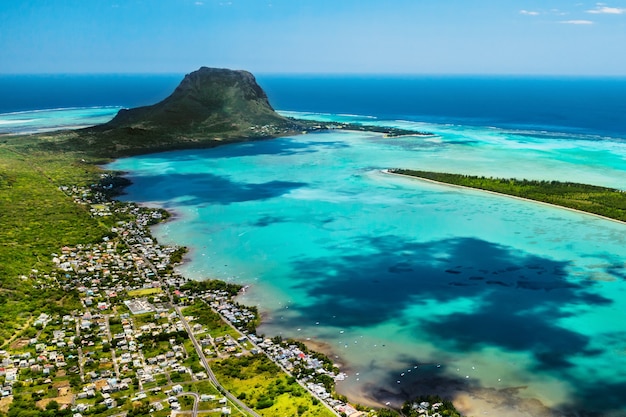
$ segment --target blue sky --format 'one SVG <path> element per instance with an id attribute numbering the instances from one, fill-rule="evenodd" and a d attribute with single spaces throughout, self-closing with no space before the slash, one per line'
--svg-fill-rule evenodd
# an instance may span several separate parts
<path id="1" fill-rule="evenodd" d="M 249 70 L 255 73 L 388 73 L 411 74 L 497 74 L 626 75 L 626 0 L 610 0 L 606 2 L 553 0 L 180 0 L 7 0 L 0 2 L 0 73 L 185 73 L 204 65 Z"/>

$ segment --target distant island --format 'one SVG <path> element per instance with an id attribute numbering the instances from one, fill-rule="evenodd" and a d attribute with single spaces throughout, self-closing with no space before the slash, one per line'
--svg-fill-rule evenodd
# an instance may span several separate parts
<path id="1" fill-rule="evenodd" d="M 121 110 L 110 122 L 74 131 L 54 132 L 37 136 L 42 140 L 36 141 L 35 146 L 51 151 L 80 151 L 90 156 L 107 159 L 173 150 L 214 147 L 226 143 L 265 139 L 333 129 L 341 129 L 376 132 L 391 137 L 411 135 L 432 135 L 428 133 L 390 127 L 331 122 L 307 121 L 284 117 L 277 113 L 270 104 L 267 95 L 257 83 L 254 76 L 246 71 L 203 67 L 186 75 L 170 96 L 153 105 Z"/>
<path id="2" fill-rule="evenodd" d="M 457 186 L 473 188 L 545 203 L 592 214 L 623 222 L 626 222 L 626 192 L 621 190 L 585 184 L 554 181 L 540 181 L 471 176 L 456 174 L 406 169 L 389 169 L 388 173 L 414 177 Z"/>
<path id="3" fill-rule="evenodd" d="M 420 136 L 435 136 L 433 133 L 421 131 L 398 128 L 386 126 L 381 126 L 366 124 L 339 122 L 329 122 L 310 120 L 303 120 L 293 119 L 306 125 L 307 129 L 304 133 L 309 131 L 330 130 L 342 130 L 359 131 L 380 133 L 387 137 Z"/>

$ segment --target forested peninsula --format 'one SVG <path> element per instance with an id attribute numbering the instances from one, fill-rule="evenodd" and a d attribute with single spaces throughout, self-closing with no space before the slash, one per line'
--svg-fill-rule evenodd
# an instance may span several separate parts
<path id="1" fill-rule="evenodd" d="M 389 173 L 409 176 L 447 184 L 483 190 L 531 200 L 589 213 L 626 223 L 626 191 L 593 185 L 568 182 L 527 180 L 523 179 L 509 179 L 436 172 L 405 169 L 388 169 Z"/>

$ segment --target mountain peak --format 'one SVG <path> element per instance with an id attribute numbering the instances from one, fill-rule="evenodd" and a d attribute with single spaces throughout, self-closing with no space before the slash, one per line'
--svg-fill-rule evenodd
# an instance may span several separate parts
<path id="1" fill-rule="evenodd" d="M 303 126 L 276 113 L 270 104 L 267 95 L 257 83 L 254 77 L 249 71 L 202 67 L 186 75 L 172 94 L 160 102 L 149 106 L 121 110 L 110 122 L 86 129 L 83 136 L 90 144 L 108 148 L 112 155 L 142 153 L 162 150 L 213 146 L 219 143 L 290 134 L 301 131 Z"/>
<path id="2" fill-rule="evenodd" d="M 131 127 L 149 129 L 176 128 L 184 132 L 193 131 L 202 128 L 215 132 L 235 130 L 260 124 L 284 123 L 285 119 L 273 110 L 265 93 L 257 83 L 253 75 L 246 71 L 203 67 L 198 70 L 186 75 L 171 95 L 157 104 L 128 110 L 121 110 L 117 116 L 105 126 L 114 128 Z"/>

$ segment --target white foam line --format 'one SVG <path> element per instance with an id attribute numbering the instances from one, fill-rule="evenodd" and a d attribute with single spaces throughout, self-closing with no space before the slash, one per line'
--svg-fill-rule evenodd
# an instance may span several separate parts
<path id="1" fill-rule="evenodd" d="M 28 123 L 34 121 L 38 119 L 19 119 L 15 120 L 0 120 L 0 125 L 7 125 L 23 123 Z"/>
<path id="2" fill-rule="evenodd" d="M 4 113 L 0 113 L 0 116 L 14 115 L 18 115 L 36 113 L 42 113 L 60 111 L 82 110 L 105 109 L 122 109 L 126 107 L 120 106 L 92 106 L 90 107 L 70 107 L 60 108 L 42 109 L 32 110 L 13 112 Z"/>

